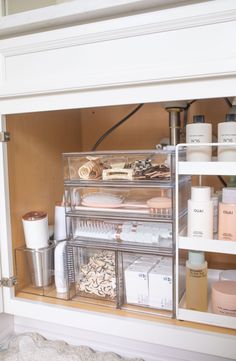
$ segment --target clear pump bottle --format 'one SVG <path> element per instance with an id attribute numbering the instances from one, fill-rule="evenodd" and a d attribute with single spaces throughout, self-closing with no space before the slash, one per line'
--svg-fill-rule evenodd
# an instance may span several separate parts
<path id="1" fill-rule="evenodd" d="M 189 251 L 188 258 L 186 262 L 186 308 L 199 311 L 207 311 L 208 307 L 208 292 L 207 269 L 207 263 L 205 260 L 204 252 L 193 251 Z"/>

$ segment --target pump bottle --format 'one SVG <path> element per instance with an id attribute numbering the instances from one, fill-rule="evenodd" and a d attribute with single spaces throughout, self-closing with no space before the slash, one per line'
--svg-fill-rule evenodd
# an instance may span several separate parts
<path id="1" fill-rule="evenodd" d="M 232 187 L 228 187 L 230 188 L 223 188 L 222 195 L 222 202 L 219 203 L 219 229 L 218 238 L 222 240 L 235 241 L 236 241 L 236 188 Z"/>
<path id="2" fill-rule="evenodd" d="M 188 237 L 199 239 L 213 239 L 213 221 L 214 217 L 213 206 L 213 202 L 211 199 L 211 187 L 203 186 L 192 186 L 191 189 L 191 198 L 188 202 L 188 214 L 187 229 L 187 233 Z"/>
<path id="3" fill-rule="evenodd" d="M 192 147 L 190 146 L 187 147 L 187 161 L 211 161 L 211 146 L 202 146 L 201 143 L 212 143 L 212 125 L 209 123 L 205 123 L 204 115 L 194 115 L 193 118 L 193 123 L 186 125 L 186 143 L 199 144 L 199 147 L 197 146 Z"/>
<path id="4" fill-rule="evenodd" d="M 188 258 L 186 262 L 186 308 L 199 311 L 207 311 L 208 307 L 208 293 L 207 270 L 207 263 L 205 260 L 204 252 L 193 251 L 189 251 Z"/>
<path id="5" fill-rule="evenodd" d="M 222 122 L 218 124 L 218 143 L 228 143 L 226 144 L 236 143 L 236 114 L 227 114 L 226 117 L 225 122 Z M 228 146 L 219 146 L 218 149 L 218 161 L 223 161 L 221 162 L 228 161 L 235 162 L 236 160 L 236 146 L 232 146 L 230 145 Z"/>

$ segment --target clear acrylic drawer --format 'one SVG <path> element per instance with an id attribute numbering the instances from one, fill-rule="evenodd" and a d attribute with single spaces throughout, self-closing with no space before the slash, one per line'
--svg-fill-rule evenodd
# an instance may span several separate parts
<path id="1" fill-rule="evenodd" d="M 75 295 L 74 300 L 108 306 L 117 307 L 117 252 L 109 250 L 89 247 L 81 247 L 74 243 L 74 245 L 71 241 L 67 248 L 73 255 L 73 268 L 75 287 Z"/>
<path id="2" fill-rule="evenodd" d="M 118 217 L 130 217 L 130 216 L 142 218 L 154 218 L 157 220 L 173 220 L 173 211 L 175 206 L 174 199 L 174 187 L 165 186 L 159 187 L 152 186 L 146 187 L 131 187 L 127 186 L 123 187 L 100 187 L 67 185 L 65 188 L 65 196 L 68 201 L 70 210 L 78 214 L 85 213 L 103 215 L 109 214 Z M 189 182 L 187 178 L 185 180 L 180 182 L 179 203 L 180 210 L 179 211 L 180 215 L 186 211 L 187 207 L 187 201 L 189 198 Z"/>
<path id="3" fill-rule="evenodd" d="M 69 238 L 85 240 L 102 243 L 107 242 L 113 244 L 121 244 L 129 246 L 136 246 L 140 247 L 147 246 L 152 246 L 161 248 L 171 250 L 173 245 L 172 234 L 172 223 L 153 222 L 149 222 L 130 220 L 121 220 L 101 218 L 83 217 L 74 216 L 70 217 L 70 222 Z"/>
<path id="4" fill-rule="evenodd" d="M 150 254 L 146 254 L 123 252 L 119 254 L 120 260 L 119 260 L 122 283 L 123 283 L 122 290 L 123 291 L 121 305 L 122 303 L 124 308 L 133 308 L 130 306 L 136 306 L 159 310 L 168 311 L 172 316 L 174 301 L 173 284 L 174 280 L 173 275 L 173 261 L 172 257 L 161 256 Z"/>
<path id="5" fill-rule="evenodd" d="M 63 291 L 59 290 L 56 278 L 56 274 L 55 263 L 61 260 L 55 260 L 55 243 L 47 247 L 38 249 L 32 249 L 24 247 L 15 248 L 15 257 L 17 281 L 16 291 L 26 293 L 42 296 L 67 300 L 71 299 L 74 294 L 73 280 L 70 276 L 70 272 L 67 272 L 67 267 L 72 263 L 68 261 L 69 257 L 66 258 L 66 263 L 64 271 L 65 272 L 64 279 L 65 277 L 64 283 L 67 285 Z M 57 280 L 60 275 L 57 274 Z"/>
<path id="6" fill-rule="evenodd" d="M 125 181 L 154 181 L 167 182 L 173 179 L 174 171 L 174 161 L 175 153 L 171 150 L 150 150 L 146 151 L 125 151 L 78 153 L 63 153 L 64 175 L 64 179 L 68 181 L 73 181 L 77 180 L 84 181 Z"/>
<path id="7" fill-rule="evenodd" d="M 138 251 L 119 251 L 115 247 L 110 249 L 99 246 L 82 245 L 79 241 L 69 241 L 67 248 L 69 252 L 73 254 L 73 269 L 75 285 L 75 296 L 73 300 L 109 307 L 128 309 L 135 312 L 140 310 L 149 313 L 153 312 L 167 316 L 173 316 L 173 258 L 170 256 L 164 256 Z"/>

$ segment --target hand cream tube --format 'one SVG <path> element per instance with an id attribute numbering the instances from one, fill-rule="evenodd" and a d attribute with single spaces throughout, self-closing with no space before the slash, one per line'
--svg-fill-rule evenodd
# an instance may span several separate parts
<path id="1" fill-rule="evenodd" d="M 57 245 L 55 249 L 54 257 L 55 277 L 55 284 L 57 293 L 64 293 L 68 292 L 68 274 L 67 270 L 66 253 L 66 241 L 62 241 L 57 244 Z"/>

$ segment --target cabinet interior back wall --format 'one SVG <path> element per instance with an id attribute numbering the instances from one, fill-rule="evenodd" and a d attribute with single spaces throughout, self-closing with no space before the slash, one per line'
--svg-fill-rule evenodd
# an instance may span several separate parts
<path id="1" fill-rule="evenodd" d="M 62 200 L 63 193 L 62 152 L 68 152 L 89 151 L 100 136 L 108 129 L 131 111 L 137 105 L 123 105 L 121 106 L 105 107 L 74 110 L 68 110 L 21 114 L 7 116 L 7 129 L 11 135 L 11 139 L 8 145 L 8 159 L 11 217 L 13 250 L 24 245 L 24 239 L 21 218 L 24 213 L 33 210 L 45 210 L 49 216 L 49 225 L 54 223 L 54 209 L 55 203 Z M 143 106 L 140 111 L 128 120 L 107 137 L 96 150 L 152 149 L 162 139 L 169 136 L 168 119 L 168 114 L 160 103 L 150 103 Z M 228 106 L 223 99 L 214 99 L 210 100 L 199 100 L 193 103 L 189 111 L 189 122 L 194 114 L 204 114 L 207 122 L 213 122 L 213 134 L 217 136 L 217 123 L 223 119 L 228 110 Z M 222 186 L 219 180 L 213 177 L 203 180 L 218 189 Z M 209 261 L 222 262 L 222 255 L 211 254 L 208 258 Z M 227 256 L 224 262 L 235 263 L 235 257 Z"/>
<path id="2" fill-rule="evenodd" d="M 53 224 L 54 220 L 54 207 L 56 202 L 62 201 L 63 191 L 63 174 L 61 153 L 64 151 L 68 152 L 82 149 L 81 144 L 81 124 L 79 111 L 69 110 L 70 111 L 32 113 L 7 116 L 7 129 L 11 135 L 11 139 L 8 145 L 8 162 L 11 214 L 12 236 L 13 248 L 19 247 L 24 245 L 23 229 L 21 219 L 23 214 L 33 210 L 43 210 L 47 212 L 49 217 L 49 224 Z"/>

